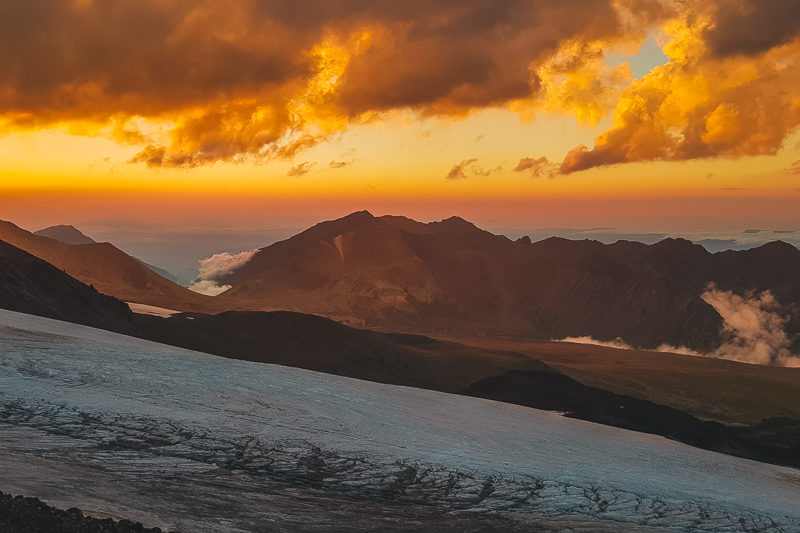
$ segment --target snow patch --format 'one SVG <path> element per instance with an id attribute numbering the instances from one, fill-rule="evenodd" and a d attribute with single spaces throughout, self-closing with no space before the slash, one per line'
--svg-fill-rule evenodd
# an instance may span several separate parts
<path id="1" fill-rule="evenodd" d="M 555 342 L 563 342 L 579 344 L 595 345 L 600 346 L 619 349 L 632 350 L 632 347 L 618 338 L 613 341 L 603 341 L 597 340 L 589 336 L 583 336 L 581 337 L 568 337 L 561 339 L 554 339 Z"/>
<path id="2" fill-rule="evenodd" d="M 197 470 L 236 472 L 237 496 L 214 508 L 220 519 L 235 521 L 256 507 L 254 499 L 271 480 L 295 487 L 313 487 L 321 494 L 384 498 L 454 513 L 513 514 L 597 520 L 624 529 L 647 523 L 675 531 L 800 531 L 800 471 L 704 451 L 659 437 L 621 430 L 508 404 L 405 387 L 380 384 L 287 367 L 231 360 L 47 319 L 0 310 L 0 423 L 36 431 L 39 437 L 9 441 L 17 431 L 0 431 L 0 447 L 13 451 L 13 469 L 5 459 L 0 468 L 7 487 L 26 485 L 45 457 L 49 464 L 41 490 L 57 485 L 52 479 L 60 464 L 71 480 L 70 499 L 93 493 L 92 477 L 108 471 L 112 479 L 120 473 L 157 488 L 176 479 L 198 480 L 179 491 L 160 491 L 158 508 L 135 495 L 124 503 L 151 513 L 168 523 L 208 495 L 209 487 L 196 477 Z M 61 439 L 48 446 L 48 434 Z M 226 530 L 260 531 L 238 526 Z"/>
<path id="3" fill-rule="evenodd" d="M 154 306 L 130 302 L 126 302 L 133 313 L 143 314 L 167 318 L 175 314 L 181 313 L 180 311 L 172 310 Z"/>

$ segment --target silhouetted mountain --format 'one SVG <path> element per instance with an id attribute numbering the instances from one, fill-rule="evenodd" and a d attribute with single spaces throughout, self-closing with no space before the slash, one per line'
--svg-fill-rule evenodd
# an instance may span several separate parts
<path id="1" fill-rule="evenodd" d="M 392 216 L 374 217 L 364 210 L 338 220 L 323 222 L 287 240 L 262 248 L 249 262 L 216 282 L 233 287 L 218 298 L 222 301 L 237 302 L 252 308 L 271 307 L 363 320 L 367 326 L 388 326 L 413 331 L 456 331 L 517 334 L 541 339 L 590 336 L 602 341 L 619 338 L 636 347 L 655 348 L 664 343 L 706 351 L 720 346 L 722 317 L 700 297 L 709 283 L 738 294 L 769 289 L 791 314 L 786 331 L 794 338 L 800 334 L 800 316 L 791 306 L 800 300 L 800 251 L 786 243 L 774 242 L 755 249 L 712 254 L 684 239 L 666 239 L 653 245 L 622 241 L 613 244 L 552 238 L 534 243 L 525 238 L 514 241 L 482 230 L 458 217 L 427 224 Z"/>
<path id="2" fill-rule="evenodd" d="M 35 235 L 43 236 L 68 244 L 92 244 L 96 242 L 71 225 L 56 225 L 34 232 Z"/>
<path id="3" fill-rule="evenodd" d="M 129 256 L 109 243 L 76 244 L 68 244 L 46 237 L 33 234 L 20 228 L 9 222 L 0 221 L 0 239 L 44 260 L 84 283 L 93 285 L 100 292 L 123 300 L 183 311 L 190 310 L 202 310 L 206 311 L 215 309 L 213 299 L 193 292 L 157 274 L 137 260 Z"/>

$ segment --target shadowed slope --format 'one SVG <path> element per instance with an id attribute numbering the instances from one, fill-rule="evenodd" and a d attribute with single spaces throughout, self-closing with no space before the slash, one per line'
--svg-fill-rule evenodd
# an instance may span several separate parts
<path id="1" fill-rule="evenodd" d="M 133 318 L 133 314 L 125 303 L 100 293 L 38 258 L 3 241 L 0 241 L 0 308 L 115 331 L 127 331 Z"/>
<path id="2" fill-rule="evenodd" d="M 538 342 L 493 339 L 486 337 L 446 336 L 441 339 L 489 349 L 514 351 L 542 361 L 562 373 L 586 385 L 672 407 L 704 420 L 714 420 L 728 424 L 743 425 L 758 424 L 763 418 L 782 417 L 800 420 L 800 369 L 747 364 L 734 361 L 669 353 L 618 349 L 601 346 L 563 342 Z"/>
<path id="3" fill-rule="evenodd" d="M 784 455 L 793 453 L 797 443 L 795 422 L 774 421 L 749 429 L 748 437 L 758 449 L 742 448 L 726 433 L 696 425 L 693 417 L 666 407 L 653 408 L 649 403 L 584 386 L 537 360 L 516 352 L 473 347 L 414 335 L 381 333 L 351 328 L 321 317 L 290 312 L 227 312 L 216 315 L 182 314 L 166 318 L 133 314 L 124 303 L 101 294 L 34 256 L 0 241 L 0 307 L 84 324 L 166 344 L 242 360 L 279 364 L 383 383 L 403 385 L 455 393 L 474 383 L 501 383 L 501 396 L 482 396 L 514 402 L 502 395 L 515 394 L 514 383 L 506 383 L 508 376 L 535 376 L 537 385 L 544 391 L 541 404 L 519 403 L 541 408 L 572 411 L 589 409 L 589 420 L 625 428 L 667 435 L 691 444 L 761 460 L 778 460 L 788 464 Z M 792 394 L 792 389 L 775 380 L 775 393 Z M 709 401 L 720 403 L 731 400 L 721 394 Z M 692 360 L 683 371 L 691 374 Z M 508 370 L 526 371 L 509 375 Z M 788 445 L 789 452 L 779 452 Z M 757 368 L 761 370 L 794 370 Z"/>
<path id="4" fill-rule="evenodd" d="M 71 276 L 87 284 L 93 285 L 98 291 L 122 300 L 179 310 L 198 310 L 209 311 L 216 309 L 214 299 L 193 292 L 157 274 L 137 260 L 129 256 L 109 243 L 82 244 L 68 244 L 46 237 L 35 235 L 16 226 L 10 222 L 0 221 L 0 239 L 32 254 L 62 270 Z"/>
<path id="5" fill-rule="evenodd" d="M 176 315 L 168 319 L 132 313 L 126 304 L 96 291 L 42 260 L 0 240 L 0 308 L 91 326 L 158 342 L 236 359 L 280 364 L 379 382 L 412 386 L 450 392 L 458 391 L 476 380 L 512 369 L 541 369 L 549 367 L 520 354 L 470 347 L 420 336 L 380 333 L 352 328 L 321 317 L 288 312 L 226 312 L 218 315 L 190 314 Z"/>

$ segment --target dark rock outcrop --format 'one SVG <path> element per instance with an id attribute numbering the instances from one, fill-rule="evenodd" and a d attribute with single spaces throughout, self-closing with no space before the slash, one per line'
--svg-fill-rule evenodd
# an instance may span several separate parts
<path id="1" fill-rule="evenodd" d="M 0 533 L 163 533 L 159 527 L 147 528 L 140 523 L 127 520 L 116 521 L 110 518 L 102 519 L 86 516 L 78 508 L 72 508 L 65 510 L 58 509 L 48 505 L 35 498 L 19 496 L 14 496 L 0 492 Z"/>

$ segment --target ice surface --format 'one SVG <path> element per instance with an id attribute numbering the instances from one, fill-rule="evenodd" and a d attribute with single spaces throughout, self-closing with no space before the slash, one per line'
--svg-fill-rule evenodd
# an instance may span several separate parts
<path id="1" fill-rule="evenodd" d="M 540 530 L 608 531 L 800 531 L 800 471 L 698 450 L 666 439 L 560 417 L 556 414 L 479 399 L 368 382 L 292 368 L 230 360 L 37 317 L 0 310 L 0 441 L 7 452 L 0 461 L 1 488 L 85 508 L 98 514 L 144 516 L 154 525 L 179 525 L 187 531 L 260 531 L 269 522 L 275 531 L 325 530 L 326 520 L 365 520 L 364 528 L 398 529 L 445 518 L 438 530 L 460 523 L 453 531 L 469 531 L 474 521 L 487 519 L 492 528 L 513 530 L 533 520 Z M 372 510 L 348 514 L 353 501 Z M 209 503 L 209 491 L 217 491 L 216 506 Z M 379 523 L 364 518 L 370 511 Z"/>

